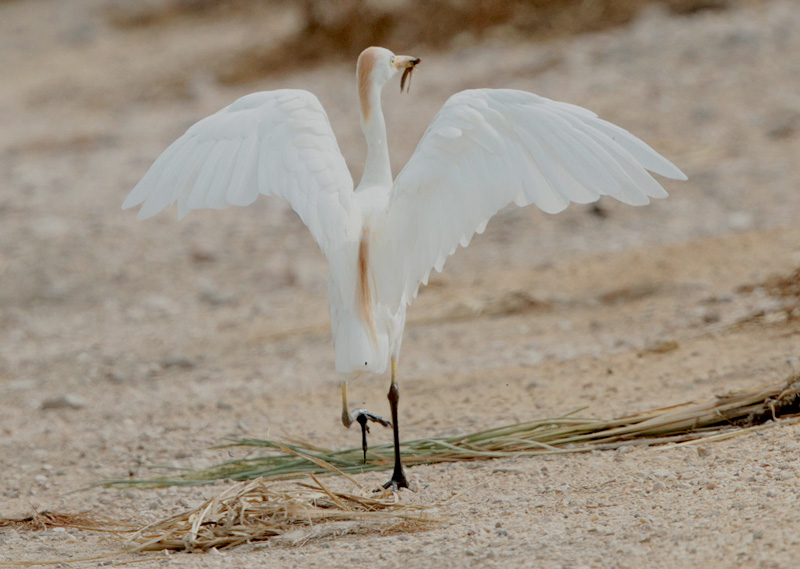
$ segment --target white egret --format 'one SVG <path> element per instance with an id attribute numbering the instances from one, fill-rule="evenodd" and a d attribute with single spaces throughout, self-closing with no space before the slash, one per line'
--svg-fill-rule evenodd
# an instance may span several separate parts
<path id="1" fill-rule="evenodd" d="M 336 369 L 342 388 L 342 421 L 347 428 L 355 420 L 361 424 L 365 459 L 367 421 L 390 423 L 362 409 L 348 410 L 346 382 L 366 373 L 381 374 L 391 368 L 390 402 L 394 440 L 395 468 L 386 488 L 408 487 L 399 451 L 397 366 L 407 309 L 433 268 L 441 272 L 446 259 L 460 246 L 466 247 L 475 233 L 482 233 L 489 219 L 504 206 L 535 204 L 548 213 L 558 213 L 571 202 L 590 204 L 605 194 L 637 207 L 668 194 L 647 170 L 668 178 L 687 179 L 679 169 L 633 135 L 585 109 L 518 90 L 492 89 L 466 90 L 452 96 L 437 113 L 402 172 L 393 181 L 380 91 L 396 72 L 402 71 L 401 90 L 420 59 L 373 46 L 361 52 L 357 64 L 357 84 L 362 129 L 367 142 L 366 164 L 356 189 L 319 99 L 305 90 L 280 90 L 250 94 L 197 123 L 162 153 L 124 202 L 123 209 L 143 204 L 137 217 L 145 219 L 176 202 L 180 220 L 192 209 L 250 205 L 260 194 L 284 197 L 307 226 L 329 262 L 329 302 Z"/>

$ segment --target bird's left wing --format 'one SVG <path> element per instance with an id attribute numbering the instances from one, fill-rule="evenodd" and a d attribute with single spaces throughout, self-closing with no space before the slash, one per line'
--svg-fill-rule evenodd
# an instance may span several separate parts
<path id="1" fill-rule="evenodd" d="M 308 227 L 314 238 L 326 254 L 340 239 L 352 210 L 353 182 L 324 110 L 316 97 L 305 90 L 279 90 L 249 94 L 197 123 L 163 152 L 123 203 L 123 210 L 143 203 L 137 218 L 145 220 L 177 201 L 179 219 L 191 210 L 205 208 L 223 209 L 232 205 L 245 206 L 255 201 L 259 194 L 285 198 Z"/>
<path id="2" fill-rule="evenodd" d="M 426 284 L 432 268 L 441 271 L 447 257 L 460 245 L 467 246 L 474 233 L 483 231 L 489 219 L 500 209 L 512 202 L 522 206 L 533 203 L 548 213 L 558 213 L 571 202 L 590 203 L 607 194 L 630 205 L 642 205 L 668 195 L 646 170 L 674 179 L 687 179 L 682 172 L 639 139 L 581 107 L 553 101 L 524 91 L 483 89 L 460 92 L 450 98 L 435 117 L 409 161 L 395 180 L 385 220 L 373 232 L 373 268 L 378 300 L 394 309 L 415 298 L 420 284 Z"/>

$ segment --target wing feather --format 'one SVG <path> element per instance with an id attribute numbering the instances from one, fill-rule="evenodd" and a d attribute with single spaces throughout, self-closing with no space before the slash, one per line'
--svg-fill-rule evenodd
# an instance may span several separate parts
<path id="1" fill-rule="evenodd" d="M 409 161 L 395 180 L 385 218 L 373 236 L 373 255 L 378 301 L 395 309 L 415 298 L 420 284 L 426 284 L 432 269 L 441 271 L 448 256 L 460 246 L 467 246 L 475 232 L 481 233 L 492 215 L 511 202 L 521 206 L 535 204 L 547 213 L 559 213 L 572 202 L 591 203 L 606 194 L 630 205 L 644 205 L 652 198 L 666 197 L 666 192 L 647 170 L 672 179 L 687 179 L 680 170 L 632 134 L 597 117 L 593 112 L 570 104 L 560 103 L 522 91 L 485 89 L 459 92 L 448 100 L 432 122 Z"/>
<path id="2" fill-rule="evenodd" d="M 322 106 L 313 94 L 300 90 L 279 90 L 248 95 L 190 127 L 187 132 L 166 149 L 124 201 L 123 210 L 142 204 L 138 217 L 145 220 L 177 201 L 179 219 L 192 210 L 204 208 L 224 209 L 232 205 L 245 206 L 254 202 L 259 194 L 285 198 L 308 227 L 317 242 L 326 254 L 343 238 L 353 205 L 353 182 Z"/>

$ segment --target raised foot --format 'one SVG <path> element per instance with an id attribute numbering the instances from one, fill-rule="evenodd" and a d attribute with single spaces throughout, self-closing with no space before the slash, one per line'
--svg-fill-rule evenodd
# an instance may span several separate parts
<path id="1" fill-rule="evenodd" d="M 369 430 L 368 422 L 370 421 L 378 423 L 385 427 L 391 426 L 391 422 L 388 421 L 379 416 L 362 409 L 356 409 L 353 413 L 355 420 L 361 425 L 362 435 L 362 446 L 364 463 L 366 463 L 366 455 L 368 447 L 367 442 L 367 434 Z"/>
<path id="2" fill-rule="evenodd" d="M 361 424 L 366 425 L 367 421 L 375 422 L 380 424 L 385 427 L 389 427 L 393 425 L 390 421 L 386 420 L 382 417 L 374 414 L 364 409 L 354 409 L 352 413 L 355 420 Z M 366 429 L 368 433 L 369 431 L 368 426 Z"/>

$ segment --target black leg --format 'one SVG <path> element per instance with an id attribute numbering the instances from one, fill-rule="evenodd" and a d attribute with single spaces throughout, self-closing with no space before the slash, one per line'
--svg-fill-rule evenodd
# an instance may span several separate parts
<path id="1" fill-rule="evenodd" d="M 356 419 L 361 426 L 362 434 L 362 439 L 363 461 L 365 465 L 367 461 L 366 456 L 368 446 L 367 445 L 367 433 L 369 432 L 369 428 L 367 424 L 368 420 L 365 414 L 359 414 Z"/>
<path id="2" fill-rule="evenodd" d="M 394 456 L 395 460 L 394 469 L 391 479 L 383 485 L 383 488 L 397 490 L 410 487 L 405 476 L 401 460 L 398 421 L 398 409 L 399 393 L 398 386 L 394 378 L 394 370 L 395 364 L 393 360 L 392 365 L 392 381 L 388 395 L 392 416 L 392 420 L 394 444 Z"/>

